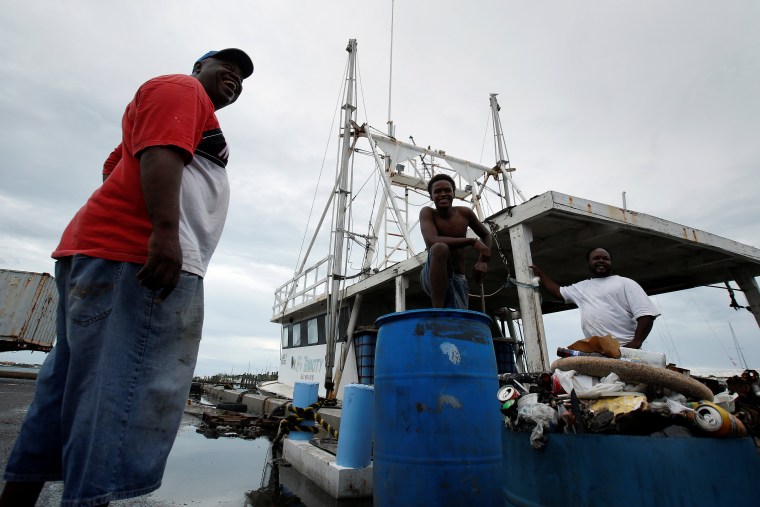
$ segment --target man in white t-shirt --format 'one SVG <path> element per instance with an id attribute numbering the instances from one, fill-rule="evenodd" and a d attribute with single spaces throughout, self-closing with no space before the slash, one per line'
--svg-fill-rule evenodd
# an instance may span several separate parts
<path id="1" fill-rule="evenodd" d="M 640 285 L 631 279 L 611 274 L 612 270 L 610 254 L 602 248 L 595 248 L 588 253 L 587 259 L 592 278 L 564 287 L 560 287 L 536 265 L 530 266 L 550 293 L 568 303 L 576 304 L 581 312 L 581 324 L 585 337 L 610 335 L 619 341 L 622 347 L 639 349 L 652 329 L 655 318 L 660 315 Z"/>

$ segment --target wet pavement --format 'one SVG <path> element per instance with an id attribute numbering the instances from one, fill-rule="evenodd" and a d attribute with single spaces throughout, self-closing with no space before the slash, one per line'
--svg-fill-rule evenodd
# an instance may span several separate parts
<path id="1" fill-rule="evenodd" d="M 247 440 L 236 438 L 209 439 L 195 431 L 201 420 L 196 415 L 186 414 L 168 461 L 162 487 L 149 495 L 127 500 L 112 501 L 111 506 L 120 507 L 234 506 L 239 507 L 251 506 L 246 493 L 259 489 L 270 445 L 266 438 Z M 34 393 L 34 380 L 0 378 L 0 470 L 4 468 Z M 60 505 L 62 482 L 51 482 L 46 484 L 37 503 L 37 507 L 51 507 Z M 5 484 L 0 478 L 0 488 Z"/>

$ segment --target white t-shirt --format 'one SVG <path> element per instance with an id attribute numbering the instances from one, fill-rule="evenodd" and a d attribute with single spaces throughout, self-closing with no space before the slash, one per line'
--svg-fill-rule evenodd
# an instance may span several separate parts
<path id="1" fill-rule="evenodd" d="M 593 278 L 579 282 L 570 286 L 560 288 L 560 292 L 566 302 L 576 304 L 581 312 L 581 323 L 583 332 L 586 337 L 611 335 L 623 344 L 633 339 L 637 324 L 636 319 L 642 316 L 652 316 L 657 318 L 660 314 L 642 288 L 634 281 L 628 278 L 613 275 L 607 277 Z"/>
<path id="2" fill-rule="evenodd" d="M 229 207 L 230 191 L 226 167 L 220 163 L 198 155 L 197 150 L 192 162 L 184 168 L 181 182 L 180 199 L 181 214 L 179 224 L 179 236 L 183 257 L 182 270 L 204 277 L 210 261 L 220 239 Z"/>

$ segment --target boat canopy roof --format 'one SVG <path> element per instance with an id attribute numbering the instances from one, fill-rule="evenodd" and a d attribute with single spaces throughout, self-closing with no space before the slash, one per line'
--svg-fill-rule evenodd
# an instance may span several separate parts
<path id="1" fill-rule="evenodd" d="M 496 232 L 496 238 L 505 263 L 494 245 L 484 289 L 489 312 L 502 307 L 519 308 L 517 292 L 510 281 L 516 279 L 509 229 L 521 224 L 527 225 L 532 233 L 531 262 L 540 266 L 560 285 L 569 285 L 589 276 L 583 257 L 590 248 L 603 247 L 611 253 L 615 273 L 636 280 L 650 296 L 733 280 L 740 274 L 751 277 L 760 275 L 760 249 L 690 227 L 645 214 L 549 190 L 519 205 L 490 216 L 486 220 Z M 419 272 L 425 259 L 425 251 L 417 255 L 347 287 L 345 297 L 349 299 L 362 291 L 366 305 L 388 300 L 396 290 L 396 278 L 399 274 L 406 275 L 408 282 L 405 292 L 407 309 L 429 307 L 429 297 L 424 294 L 419 283 Z M 575 307 L 553 299 L 547 292 L 542 291 L 542 312 L 549 313 L 570 309 Z M 314 302 L 289 309 L 272 321 L 279 322 L 313 313 Z M 466 260 L 470 266 L 475 258 Z"/>
<path id="2" fill-rule="evenodd" d="M 690 227 L 649 215 L 556 192 L 548 191 L 509 211 L 503 211 L 487 219 L 501 229 L 506 229 L 520 223 L 528 224 L 532 232 L 531 254 L 533 263 L 539 265 L 560 285 L 568 285 L 590 277 L 584 257 L 591 248 L 602 247 L 610 252 L 613 262 L 613 273 L 635 279 L 649 295 L 653 295 L 735 280 L 738 270 L 750 276 L 760 275 L 760 249 Z M 545 292 L 544 296 L 543 313 L 569 309 L 575 307 L 548 298 Z M 506 278 L 506 269 L 502 263 L 498 266 L 493 264 L 494 256 L 489 267 L 489 283 Z M 511 261 L 511 249 L 507 234 L 499 242 L 502 249 L 508 252 L 507 258 Z"/>

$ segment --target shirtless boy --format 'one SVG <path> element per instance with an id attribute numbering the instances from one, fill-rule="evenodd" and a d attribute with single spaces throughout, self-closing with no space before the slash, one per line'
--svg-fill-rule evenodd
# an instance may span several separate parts
<path id="1" fill-rule="evenodd" d="M 433 308 L 446 308 L 467 309 L 469 290 L 465 274 L 465 248 L 472 246 L 480 254 L 473 268 L 473 277 L 476 283 L 481 283 L 488 268 L 487 264 L 490 257 L 492 240 L 491 234 L 487 227 L 482 224 L 470 208 L 453 205 L 455 184 L 452 178 L 444 174 L 436 174 L 429 182 L 428 191 L 435 208 L 425 207 L 420 212 L 420 227 L 428 252 L 428 258 L 421 274 L 421 282 L 423 289 L 431 298 Z M 466 237 L 468 227 L 474 231 L 478 238 Z"/>

